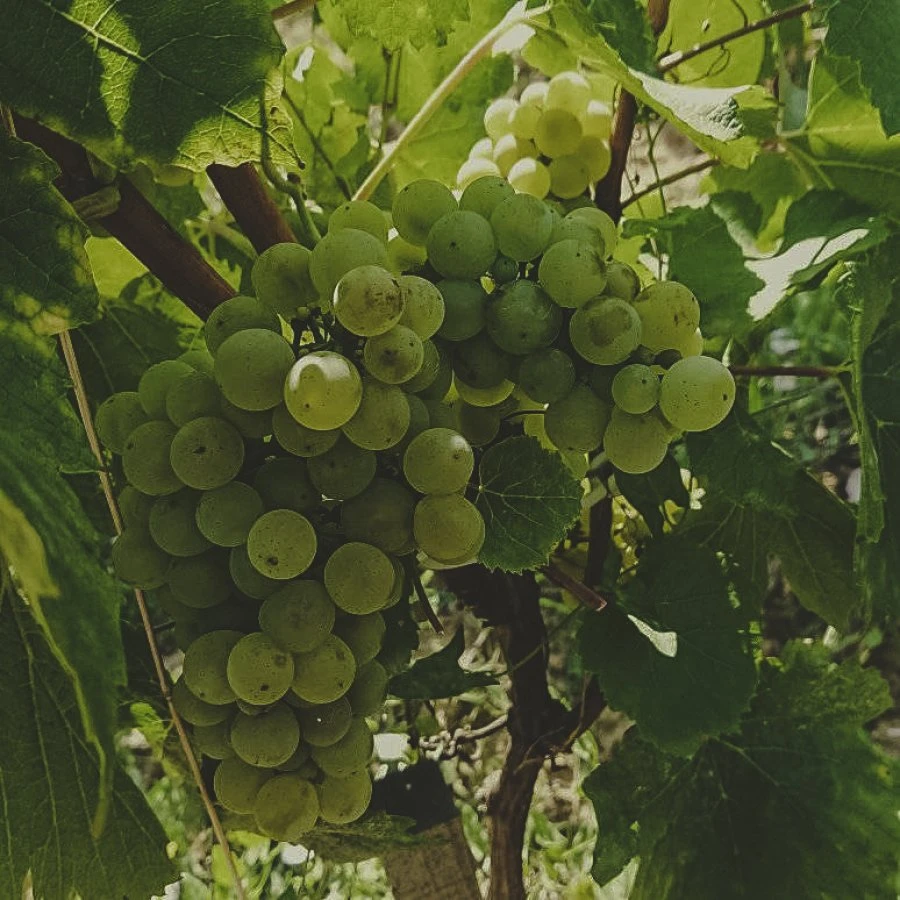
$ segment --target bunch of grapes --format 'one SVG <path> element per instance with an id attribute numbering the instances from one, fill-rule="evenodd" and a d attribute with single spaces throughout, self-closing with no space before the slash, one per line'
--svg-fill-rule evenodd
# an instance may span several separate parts
<path id="1" fill-rule="evenodd" d="M 607 172 L 610 164 L 609 137 L 611 114 L 607 104 L 593 96 L 591 84 L 579 72 L 567 71 L 556 75 L 547 82 L 532 82 L 522 92 L 519 100 L 504 97 L 496 100 L 488 107 L 484 117 L 486 137 L 475 144 L 457 176 L 458 186 L 463 189 L 480 177 L 493 174 L 505 177 L 516 190 L 544 199 L 548 194 L 564 200 L 578 197 Z"/>

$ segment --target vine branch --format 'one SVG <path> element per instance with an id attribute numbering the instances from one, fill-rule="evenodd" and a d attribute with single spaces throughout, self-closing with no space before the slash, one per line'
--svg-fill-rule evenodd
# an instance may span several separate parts
<path id="1" fill-rule="evenodd" d="M 608 602 L 605 598 L 582 582 L 569 575 L 553 562 L 541 569 L 546 578 L 574 595 L 580 602 L 593 609 L 599 611 L 606 607 Z"/>
<path id="2" fill-rule="evenodd" d="M 286 3 L 272 10 L 271 15 L 273 21 L 278 21 L 296 14 L 302 13 L 312 8 L 315 4 L 315 0 L 291 0 L 291 2 Z"/>
<path id="3" fill-rule="evenodd" d="M 679 181 L 691 175 L 714 167 L 721 162 L 715 158 L 708 158 L 664 177 L 645 188 L 634 192 L 621 203 L 624 208 L 663 188 Z"/>

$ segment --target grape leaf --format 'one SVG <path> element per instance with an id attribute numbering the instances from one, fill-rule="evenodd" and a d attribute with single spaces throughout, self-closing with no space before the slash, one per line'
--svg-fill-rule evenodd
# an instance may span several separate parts
<path id="1" fill-rule="evenodd" d="M 390 815 L 382 810 L 347 825 L 333 825 L 322 822 L 304 837 L 303 845 L 331 862 L 359 862 L 398 848 L 416 846 L 427 839 L 409 832 L 415 827 L 415 820 L 405 816 Z"/>
<path id="2" fill-rule="evenodd" d="M 779 896 L 802 900 L 838 897 L 894 898 L 899 844 L 897 763 L 886 758 L 861 731 L 861 724 L 892 704 L 887 688 L 875 670 L 861 668 L 855 660 L 834 666 L 821 648 L 790 644 L 783 659 L 763 662 L 759 688 L 740 726 L 728 738 L 710 739 L 689 762 L 665 755 L 643 740 L 639 727 L 631 730 L 611 761 L 599 767 L 584 781 L 584 790 L 594 805 L 600 827 L 593 873 L 599 882 L 609 881 L 632 855 L 641 857 L 631 900 L 717 900 L 773 896 L 773 884 Z"/>
<path id="3" fill-rule="evenodd" d="M 627 65 L 640 70 L 650 72 L 654 71 L 656 49 L 646 12 L 637 0 L 590 0 L 585 4 L 586 11 L 594 25 Z"/>
<path id="4" fill-rule="evenodd" d="M 165 854 L 166 835 L 130 778 L 113 762 L 114 780 L 105 827 L 97 837 L 92 835 L 91 824 L 105 778 L 97 757 L 81 732 L 78 708 L 69 675 L 58 663 L 27 609 L 4 578 L 4 589 L 0 597 L 0 705 L 9 724 L 0 735 L 0 801 L 4 825 L 0 832 L 0 897 L 21 897 L 23 880 L 30 871 L 35 897 L 147 897 L 160 894 L 175 873 Z"/>
<path id="5" fill-rule="evenodd" d="M 199 171 L 214 162 L 235 165 L 260 157 L 266 125 L 262 117 L 262 100 L 275 89 L 266 82 L 269 70 L 277 65 L 283 49 L 265 3 L 254 0 L 215 0 L 202 4 L 165 0 L 149 5 L 141 0 L 120 0 L 112 5 L 94 0 L 15 0 L 5 8 L 6 26 L 0 34 L 0 100 L 76 140 L 113 165 L 129 169 L 138 159 L 153 163 L 173 163 Z M 286 135 L 276 132 L 266 135 L 275 149 L 287 147 Z"/>
<path id="6" fill-rule="evenodd" d="M 580 514 L 581 486 L 558 456 L 543 449 L 535 438 L 524 436 L 507 438 L 484 452 L 479 468 L 479 484 L 476 504 L 485 521 L 486 536 L 478 561 L 489 568 L 517 572 L 535 568 L 546 563 L 552 550 L 565 536 L 569 528 Z"/>
<path id="7" fill-rule="evenodd" d="M 676 754 L 687 755 L 695 751 L 705 737 L 734 729 L 752 693 L 756 675 L 744 618 L 732 605 L 726 577 L 715 553 L 676 536 L 651 541 L 641 558 L 635 578 L 621 589 L 619 601 L 599 615 L 585 617 L 578 635 L 584 669 L 596 673 L 611 706 L 628 714 L 651 741 Z"/>
<path id="8" fill-rule="evenodd" d="M 616 484 L 630 504 L 637 509 L 654 535 L 661 535 L 665 519 L 663 509 L 666 502 L 672 500 L 684 509 L 688 507 L 690 498 L 682 481 L 680 467 L 671 454 L 667 454 L 662 463 L 650 472 L 642 475 L 633 475 L 616 470 L 615 475 Z"/>
<path id="9" fill-rule="evenodd" d="M 456 696 L 470 690 L 497 684 L 497 679 L 487 673 L 466 671 L 459 666 L 459 659 L 465 649 L 463 629 L 458 628 L 451 640 L 438 652 L 417 661 L 406 671 L 394 676 L 390 681 L 388 690 L 390 694 L 408 700 L 439 699 Z"/>

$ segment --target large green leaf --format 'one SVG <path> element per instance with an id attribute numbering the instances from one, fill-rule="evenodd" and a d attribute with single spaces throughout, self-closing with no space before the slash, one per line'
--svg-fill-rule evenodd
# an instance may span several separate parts
<path id="1" fill-rule="evenodd" d="M 598 30 L 615 50 L 626 64 L 636 69 L 647 72 L 654 71 L 656 48 L 646 11 L 638 0 L 587 0 L 585 4 L 587 13 Z"/>
<path id="2" fill-rule="evenodd" d="M 668 501 L 673 501 L 679 506 L 686 509 L 689 505 L 689 495 L 682 481 L 680 467 L 672 455 L 668 453 L 662 463 L 649 473 L 635 475 L 616 470 L 615 475 L 616 485 L 625 497 L 642 515 L 649 529 L 656 535 L 662 535 L 665 519 L 665 506 Z"/>
<path id="3" fill-rule="evenodd" d="M 641 558 L 635 578 L 622 590 L 619 602 L 597 615 L 586 617 L 578 634 L 583 667 L 595 674 L 612 707 L 622 710 L 635 720 L 649 739 L 669 751 L 683 755 L 692 754 L 706 737 L 734 729 L 752 693 L 756 676 L 744 619 L 731 603 L 727 580 L 715 553 L 675 536 L 652 541 Z"/>
<path id="4" fill-rule="evenodd" d="M 598 881 L 607 882 L 635 855 L 641 858 L 631 900 L 744 900 L 775 896 L 800 900 L 863 897 L 873 900 L 894 900 L 900 840 L 898 766 L 876 750 L 859 726 L 892 704 L 885 684 L 873 669 L 862 669 L 854 660 L 834 666 L 820 649 L 797 644 L 789 646 L 783 664 L 774 659 L 763 663 L 759 689 L 738 730 L 726 738 L 710 739 L 690 761 L 665 756 L 643 740 L 638 729 L 631 730 L 611 761 L 599 767 L 586 780 L 583 788 L 595 806 L 599 828 L 593 872 Z"/>
<path id="5" fill-rule="evenodd" d="M 35 118 L 77 140 L 114 166 L 129 167 L 137 160 L 178 164 L 199 171 L 214 162 L 235 165 L 260 156 L 265 123 L 261 109 L 269 70 L 277 65 L 283 49 L 265 3 L 260 0 L 214 0 L 201 4 L 162 0 L 149 4 L 140 0 L 123 0 L 111 5 L 101 0 L 13 0 L 4 7 L 5 26 L 0 33 L 0 99 L 22 113 Z M 271 136 L 280 144 L 284 135 Z"/>
<path id="6" fill-rule="evenodd" d="M 0 897 L 23 897 L 23 880 L 30 871 L 35 898 L 64 898 L 76 893 L 84 898 L 144 898 L 161 893 L 174 874 L 165 852 L 166 836 L 133 782 L 116 764 L 106 824 L 100 835 L 92 835 L 92 820 L 102 792 L 103 777 L 97 755 L 84 738 L 72 685 L 28 611 L 4 577 L 4 589 L 0 595 L 0 704 L 7 724 L 0 733 L 0 807 L 3 811 L 3 826 L 0 830 Z"/>

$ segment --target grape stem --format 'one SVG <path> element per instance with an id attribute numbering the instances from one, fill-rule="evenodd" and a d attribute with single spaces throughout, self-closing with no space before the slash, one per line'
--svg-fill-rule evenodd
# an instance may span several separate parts
<path id="1" fill-rule="evenodd" d="M 714 167 L 719 164 L 719 160 L 715 158 L 708 158 L 662 178 L 645 188 L 635 192 L 622 203 L 623 208 L 627 208 L 628 206 L 661 189 L 691 175 Z"/>
<path id="2" fill-rule="evenodd" d="M 443 634 L 444 628 L 432 606 L 422 583 L 416 560 L 412 555 L 403 558 L 404 567 L 412 583 L 420 608 L 436 633 Z"/>
<path id="3" fill-rule="evenodd" d="M 597 611 L 604 609 L 608 604 L 606 598 L 565 572 L 556 563 L 551 563 L 541 569 L 542 574 L 549 580 L 568 591 L 577 598 L 580 602 Z"/>
<path id="4" fill-rule="evenodd" d="M 729 369 L 733 375 L 751 377 L 773 377 L 784 376 L 805 377 L 823 379 L 838 377 L 843 370 L 841 367 L 800 366 L 730 366 Z"/>
<path id="5" fill-rule="evenodd" d="M 315 4 L 315 0 L 291 0 L 291 2 L 286 3 L 272 10 L 271 15 L 273 21 L 279 21 L 290 16 L 304 12 L 311 9 Z"/>

